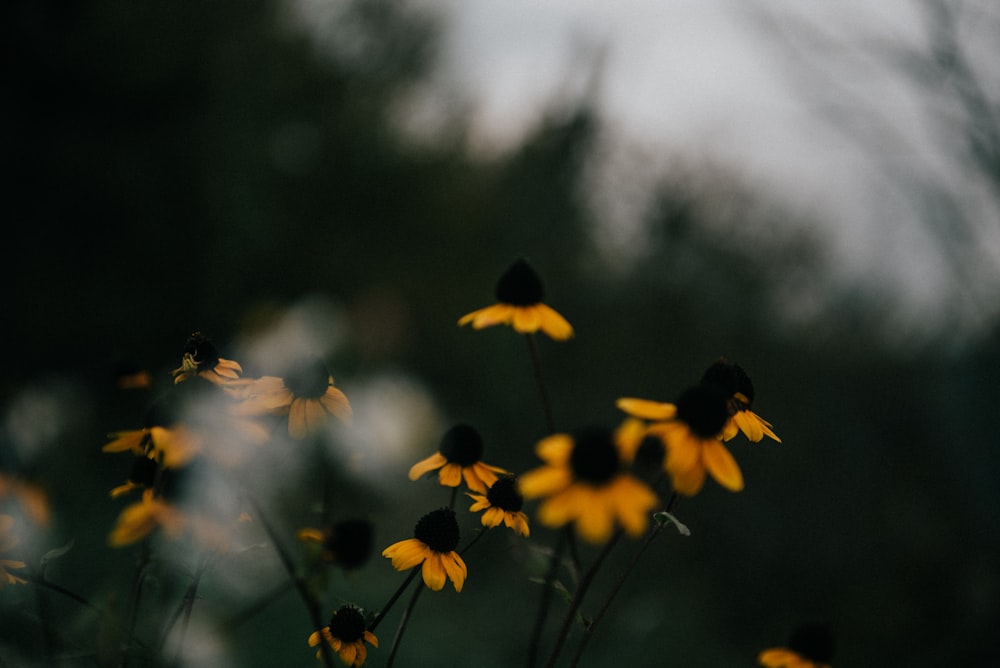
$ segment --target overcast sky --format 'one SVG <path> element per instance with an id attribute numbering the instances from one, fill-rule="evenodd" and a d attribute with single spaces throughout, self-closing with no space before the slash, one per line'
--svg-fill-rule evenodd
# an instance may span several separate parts
<path id="1" fill-rule="evenodd" d="M 662 146 L 663 155 L 678 153 L 720 161 L 796 201 L 815 205 L 827 213 L 846 272 L 874 272 L 880 279 L 907 287 L 916 308 L 933 308 L 948 273 L 932 237 L 913 222 L 914 214 L 890 185 L 896 171 L 962 184 L 933 123 L 947 103 L 921 89 L 885 54 L 913 49 L 927 52 L 925 0 L 841 0 L 837 2 L 686 0 L 502 0 L 423 0 L 446 15 L 444 73 L 475 101 L 475 126 L 483 146 L 502 146 L 513 140 L 562 94 L 578 92 L 587 82 L 598 46 L 603 48 L 603 73 L 598 91 L 603 112 L 618 131 L 650 147 Z M 959 21 L 972 26 L 971 51 L 976 49 L 977 12 L 996 20 L 996 13 L 981 2 L 965 2 Z M 852 138 L 829 119 L 831 112 L 847 118 L 861 130 Z"/>

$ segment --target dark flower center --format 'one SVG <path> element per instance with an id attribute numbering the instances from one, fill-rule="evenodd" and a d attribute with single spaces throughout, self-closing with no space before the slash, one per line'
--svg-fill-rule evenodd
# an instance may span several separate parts
<path id="1" fill-rule="evenodd" d="M 828 626 L 818 623 L 810 623 L 798 627 L 791 636 L 788 647 L 799 655 L 816 663 L 830 663 L 834 656 L 834 641 L 832 633 Z"/>
<path id="2" fill-rule="evenodd" d="M 423 516 L 417 523 L 414 530 L 414 537 L 422 542 L 435 552 L 442 553 L 448 553 L 454 551 L 458 544 L 460 536 L 457 521 L 453 510 L 446 507 L 431 512 Z"/>
<path id="3" fill-rule="evenodd" d="M 540 277 L 527 262 L 522 258 L 517 260 L 502 274 L 495 287 L 495 296 L 499 302 L 519 306 L 529 306 L 542 302 L 544 297 L 544 289 Z"/>
<path id="4" fill-rule="evenodd" d="M 344 642 L 349 643 L 355 642 L 363 639 L 367 625 L 363 616 L 359 610 L 352 606 L 343 606 L 333 613 L 329 623 L 330 634 Z"/>
<path id="5" fill-rule="evenodd" d="M 459 424 L 454 426 L 445 433 L 440 444 L 439 451 L 449 462 L 456 463 L 463 467 L 470 466 L 481 460 L 484 448 L 481 436 L 474 428 L 466 424 Z"/>
<path id="6" fill-rule="evenodd" d="M 151 487 L 155 484 L 158 466 L 155 460 L 148 457 L 142 456 L 138 456 L 134 459 L 129 477 L 129 481 L 147 487 Z"/>
<path id="7" fill-rule="evenodd" d="M 752 381 L 743 369 L 739 365 L 731 363 L 723 358 L 714 363 L 705 372 L 701 380 L 702 384 L 710 384 L 719 385 L 729 398 L 738 393 L 744 395 L 748 401 L 747 409 L 754 399 L 754 389 Z"/>
<path id="8" fill-rule="evenodd" d="M 213 368 L 219 363 L 219 354 L 217 349 L 210 339 L 200 332 L 195 332 L 188 337 L 183 350 L 183 355 L 190 355 L 200 368 Z"/>
<path id="9" fill-rule="evenodd" d="M 517 512 L 522 509 L 524 500 L 517 488 L 516 477 L 512 475 L 505 475 L 498 478 L 491 487 L 487 490 L 487 498 L 491 506 L 499 508 L 507 512 Z"/>
<path id="10" fill-rule="evenodd" d="M 728 418 L 727 398 L 724 392 L 718 385 L 710 384 L 701 384 L 690 388 L 684 391 L 675 403 L 677 410 L 677 418 L 687 424 L 695 435 L 702 438 L 713 438 L 720 433 Z"/>
<path id="11" fill-rule="evenodd" d="M 574 435 L 574 446 L 570 458 L 570 464 L 576 478 L 585 482 L 598 485 L 607 483 L 617 474 L 620 468 L 619 454 L 614 442 L 612 430 L 600 427 L 592 427 L 578 432 Z"/>
<path id="12" fill-rule="evenodd" d="M 367 561 L 371 553 L 373 542 L 373 526 L 368 520 L 360 519 L 340 521 L 329 527 L 325 532 L 323 543 L 324 550 L 329 553 L 331 560 L 347 569 L 357 568 Z"/>
<path id="13" fill-rule="evenodd" d="M 330 377 L 329 371 L 325 363 L 319 357 L 312 357 L 301 362 L 291 369 L 284 379 L 285 384 L 294 396 L 313 399 L 322 397 L 329 387 Z"/>

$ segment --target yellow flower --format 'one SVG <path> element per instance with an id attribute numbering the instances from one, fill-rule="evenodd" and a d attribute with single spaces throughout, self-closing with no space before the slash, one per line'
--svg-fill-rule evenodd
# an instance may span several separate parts
<path id="1" fill-rule="evenodd" d="M 300 363 L 285 377 L 267 376 L 235 384 L 234 396 L 243 401 L 237 411 L 244 414 L 288 416 L 288 435 L 298 441 L 322 429 L 331 415 L 350 425 L 352 418 L 352 408 L 345 394 L 334 386 L 334 381 L 324 362 L 318 358 L 310 358 Z"/>
<path id="2" fill-rule="evenodd" d="M 647 433 L 661 438 L 668 452 L 663 466 L 671 478 L 675 492 L 689 496 L 696 494 L 703 485 L 707 472 L 722 485 L 732 491 L 741 491 L 744 485 L 742 474 L 735 460 L 721 441 L 721 434 L 728 418 L 726 397 L 717 386 L 703 384 L 688 389 L 672 404 L 632 398 L 619 399 L 616 406 L 632 416 L 654 421 L 647 427 Z"/>
<path id="3" fill-rule="evenodd" d="M 504 475 L 496 480 L 489 488 L 485 495 L 475 494 L 466 494 L 476 502 L 468 509 L 472 512 L 485 511 L 481 518 L 481 522 L 484 527 L 493 528 L 503 522 L 506 526 L 524 537 L 528 537 L 530 533 L 527 515 L 521 510 L 524 500 L 517 487 L 517 478 L 512 475 Z"/>
<path id="4" fill-rule="evenodd" d="M 768 668 L 831 668 L 830 663 L 834 654 L 834 642 L 832 633 L 827 625 L 820 623 L 810 623 L 799 626 L 792 634 L 787 647 L 772 648 L 760 652 L 758 656 L 759 664 Z"/>
<path id="5" fill-rule="evenodd" d="M 15 521 L 13 517 L 9 515 L 0 515 L 0 554 L 5 553 L 13 549 L 19 542 L 18 537 L 14 535 L 13 530 Z M 0 589 L 10 584 L 23 584 L 27 581 L 16 576 L 7 570 L 24 568 L 26 565 L 24 561 L 6 559 L 0 559 Z"/>
<path id="6" fill-rule="evenodd" d="M 329 625 L 311 634 L 308 639 L 309 647 L 316 647 L 322 642 L 326 642 L 339 656 L 341 660 L 346 666 L 359 667 L 363 665 L 367 657 L 367 651 L 366 642 L 374 647 L 378 648 L 378 639 L 371 631 L 367 630 L 365 620 L 360 610 L 352 606 L 343 606 L 333 613 Z M 322 658 L 322 651 L 317 650 L 317 659 Z"/>
<path id="7" fill-rule="evenodd" d="M 505 271 L 496 284 L 495 294 L 498 303 L 466 314 L 458 322 L 459 327 L 470 323 L 475 330 L 497 325 L 509 325 L 519 333 L 530 334 L 541 330 L 554 340 L 566 340 L 575 335 L 572 326 L 562 315 L 544 303 L 544 288 L 540 278 L 531 266 L 523 259 L 518 259 Z"/>
<path id="8" fill-rule="evenodd" d="M 140 501 L 125 508 L 118 517 L 116 524 L 109 536 L 108 541 L 112 547 L 122 547 L 141 540 L 149 535 L 156 529 L 161 528 L 171 537 L 178 537 L 183 529 L 185 521 L 181 512 L 173 506 L 154 494 L 152 489 L 145 489 Z"/>
<path id="9" fill-rule="evenodd" d="M 635 421 L 627 420 L 615 432 L 602 428 L 590 428 L 574 434 L 556 434 L 539 441 L 535 451 L 546 464 L 521 476 L 518 487 L 526 499 L 545 498 L 538 510 L 538 520 L 547 526 L 560 527 L 574 521 L 576 529 L 583 538 L 593 544 L 608 540 L 617 522 L 629 535 L 638 536 L 647 528 L 650 511 L 659 503 L 655 494 L 647 485 L 625 471 L 643 438 L 643 430 Z"/>
<path id="10" fill-rule="evenodd" d="M 15 499 L 24 511 L 36 524 L 44 526 L 48 524 L 50 515 L 48 502 L 44 490 L 37 485 L 0 472 L 0 499 L 10 496 Z"/>
<path id="11" fill-rule="evenodd" d="M 181 366 L 172 372 L 175 383 L 179 383 L 187 379 L 195 377 L 201 377 L 215 384 L 222 385 L 238 379 L 242 371 L 241 365 L 234 361 L 226 359 L 220 357 L 217 349 L 210 339 L 200 332 L 195 332 L 188 339 L 183 350 Z"/>
<path id="12" fill-rule="evenodd" d="M 461 592 L 467 577 L 467 567 L 461 557 L 455 550 L 459 540 L 459 530 L 454 511 L 449 508 L 442 508 L 424 515 L 415 526 L 413 538 L 397 542 L 382 551 L 382 556 L 390 558 L 393 567 L 400 572 L 422 564 L 422 576 L 425 585 L 432 590 L 437 591 L 441 590 L 449 578 L 457 592 Z"/>
<path id="13" fill-rule="evenodd" d="M 728 396 L 727 405 L 729 416 L 722 435 L 723 440 L 729 441 L 741 431 L 753 442 L 759 442 L 765 435 L 780 443 L 781 441 L 774 432 L 771 424 L 752 411 L 751 407 L 755 394 L 753 383 L 742 367 L 723 358 L 717 361 L 707 369 L 702 378 L 702 383 L 719 385 Z"/>
<path id="14" fill-rule="evenodd" d="M 458 424 L 449 429 L 442 438 L 438 452 L 412 466 L 408 474 L 409 480 L 416 480 L 426 473 L 437 470 L 439 483 L 444 486 L 458 487 L 463 478 L 470 489 L 482 494 L 497 480 L 498 474 L 508 473 L 504 469 L 481 462 L 484 447 L 480 434 L 472 427 L 466 424 Z"/>

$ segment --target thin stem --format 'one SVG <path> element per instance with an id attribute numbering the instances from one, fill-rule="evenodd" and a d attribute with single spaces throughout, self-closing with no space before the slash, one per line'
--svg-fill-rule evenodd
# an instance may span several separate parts
<path id="1" fill-rule="evenodd" d="M 554 421 L 551 407 L 543 377 L 541 367 L 540 357 L 534 335 L 529 333 L 524 335 L 528 346 L 533 368 L 536 384 L 538 388 L 546 422 L 546 426 L 548 434 L 555 433 Z"/>
<path id="2" fill-rule="evenodd" d="M 620 591 L 625 581 L 634 569 L 643 554 L 662 530 L 664 525 L 656 522 L 638 550 L 624 570 L 620 574 L 598 611 L 584 628 L 584 632 L 577 649 L 570 663 L 570 668 L 576 667 L 583 654 L 588 641 L 592 636 L 595 628 L 602 619 L 616 596 Z M 666 512 L 671 512 L 678 500 L 678 494 L 674 492 L 667 504 Z"/>
<path id="3" fill-rule="evenodd" d="M 542 596 L 529 644 L 528 667 L 535 668 L 541 637 L 547 617 L 553 591 L 553 585 L 557 576 L 563 550 L 568 540 L 568 535 L 565 531 L 561 533 L 553 552 L 543 585 Z"/>
<path id="4" fill-rule="evenodd" d="M 294 583 L 289 580 L 283 580 L 268 593 L 263 596 L 226 622 L 223 627 L 227 632 L 231 632 L 286 593 L 290 589 L 292 588 Z"/>
<path id="5" fill-rule="evenodd" d="M 567 610 L 551 653 L 546 664 L 546 668 L 554 666 L 571 627 L 577 611 L 595 576 L 604 561 L 623 534 L 622 530 L 618 529 L 610 538 L 581 580 L 575 592 L 569 608 Z"/>
<path id="6" fill-rule="evenodd" d="M 315 631 L 320 632 L 324 626 L 318 601 L 312 595 L 305 580 L 298 575 L 293 561 L 281 542 L 277 533 L 268 520 L 255 500 L 247 496 L 248 501 L 252 506 L 259 522 L 263 526 L 279 557 L 290 579 L 294 585 L 307 610 Z M 330 648 L 326 642 L 321 637 L 319 648 L 324 665 L 328 668 L 335 668 Z"/>
<path id="7" fill-rule="evenodd" d="M 415 590 L 400 621 L 387 662 L 386 667 L 390 668 L 393 664 L 405 630 L 414 609 L 417 601 L 420 595 L 425 588 L 424 584 L 421 582 Z"/>
<path id="8" fill-rule="evenodd" d="M 379 612 L 373 621 L 368 625 L 368 630 L 373 632 L 398 599 L 420 571 L 420 569 L 413 567 L 404 581 Z"/>
<path id="9" fill-rule="evenodd" d="M 179 618 L 181 623 L 177 645 L 177 653 L 174 663 L 179 664 L 186 634 L 191 614 L 201 579 L 208 567 L 211 555 L 207 555 L 203 559 L 192 579 L 179 606 L 175 611 L 163 632 L 160 644 L 161 650 L 165 645 L 171 630 Z"/>
<path id="10" fill-rule="evenodd" d="M 140 554 L 133 575 L 130 589 L 125 626 L 127 632 L 125 637 L 126 643 L 121 647 L 122 653 L 119 664 L 120 668 L 124 668 L 127 664 L 127 651 L 135 634 L 135 628 L 142 587 L 145 577 L 146 570 L 150 561 L 151 552 L 148 537 L 141 542 Z"/>

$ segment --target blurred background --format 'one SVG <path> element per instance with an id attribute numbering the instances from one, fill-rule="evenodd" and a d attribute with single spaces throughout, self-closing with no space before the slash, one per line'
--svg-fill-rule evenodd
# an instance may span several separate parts
<path id="1" fill-rule="evenodd" d="M 521 472 L 536 465 L 532 445 L 546 433 L 525 345 L 506 328 L 477 332 L 455 326 L 461 314 L 492 303 L 494 281 L 516 257 L 527 256 L 546 282 L 547 300 L 574 324 L 578 336 L 566 343 L 538 342 L 558 429 L 618 422 L 618 396 L 671 400 L 720 355 L 744 366 L 757 385 L 756 411 L 772 422 L 783 443 L 732 444 L 748 485 L 735 496 L 712 483 L 676 510 L 693 535 L 664 534 L 645 555 L 591 642 L 582 665 L 752 666 L 759 649 L 783 644 L 798 623 L 825 620 L 836 633 L 836 666 L 1000 666 L 1000 514 L 994 392 L 1000 378 L 1000 81 L 996 64 L 1000 11 L 985 1 L 846 2 L 808 11 L 796 3 L 569 3 L 337 0 L 144 4 L 33 0 L 4 6 L 5 295 L 0 470 L 41 485 L 52 507 L 51 524 L 21 545 L 33 565 L 49 549 L 72 546 L 48 566 L 47 577 L 108 610 L 121 605 L 136 551 L 105 546 L 121 504 L 106 494 L 128 474 L 124 461 L 100 452 L 109 432 L 139 427 L 149 394 L 117 389 L 114 375 L 123 368 L 146 368 L 166 388 L 190 332 L 201 330 L 252 376 L 268 372 L 269 354 L 293 344 L 323 355 L 355 409 L 354 428 L 333 434 L 326 450 L 338 480 L 333 515 L 364 514 L 375 522 L 377 554 L 356 573 L 331 572 L 323 603 L 330 609 L 347 600 L 377 610 L 402 579 L 377 552 L 408 535 L 419 516 L 447 500 L 434 484 L 406 480 L 408 466 L 432 453 L 448 425 L 469 421 L 484 435 L 487 462 Z M 423 596 L 400 651 L 403 665 L 520 666 L 539 596 L 524 541 L 491 533 L 470 555 L 467 589 Z M 214 627 L 285 577 L 266 545 L 209 570 L 193 615 L 188 666 L 311 666 L 308 615 L 292 593 L 224 635 Z M 29 665 L 48 646 L 55 665 L 103 665 L 95 646 L 102 628 L 91 611 L 53 593 L 9 586 L 0 591 L 0 665 Z M 303 454 L 288 446 L 262 485 L 287 536 L 317 520 Z M 399 609 L 383 624 L 367 665 L 384 665 Z M 169 610 L 186 585 L 182 578 L 149 597 Z M 58 619 L 61 638 L 44 640 L 40 619 Z M 637 546 L 618 549 L 609 579 Z M 553 534 L 537 526 L 531 541 L 551 545 Z M 610 579 L 591 593 L 591 614 Z"/>

